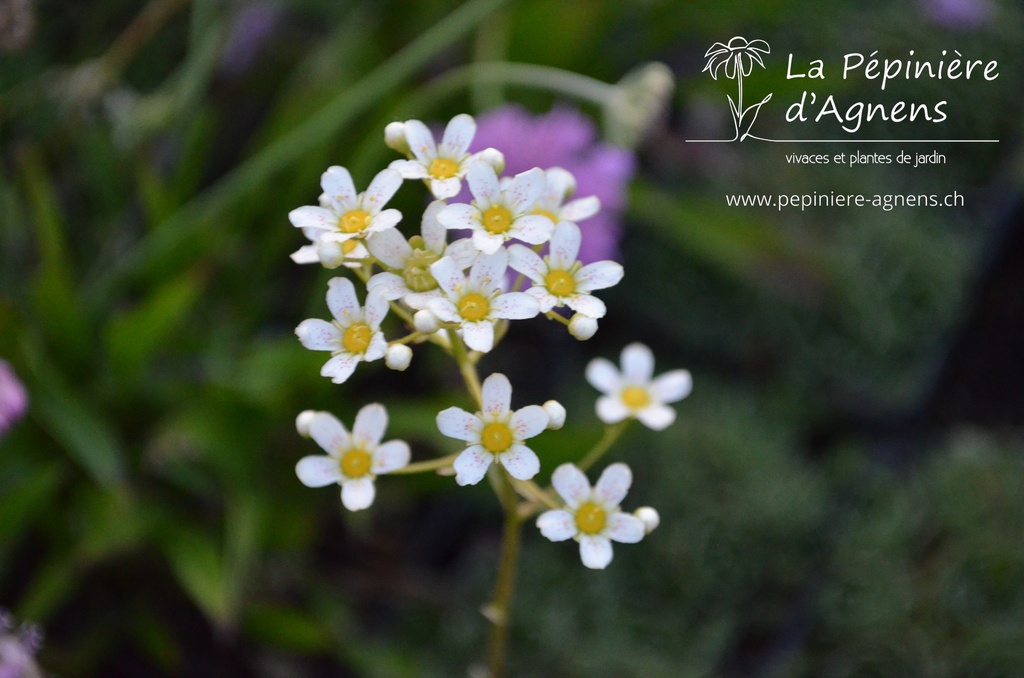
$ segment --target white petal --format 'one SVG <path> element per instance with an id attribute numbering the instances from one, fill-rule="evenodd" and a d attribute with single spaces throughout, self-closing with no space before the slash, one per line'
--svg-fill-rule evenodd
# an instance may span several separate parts
<path id="1" fill-rule="evenodd" d="M 445 293 L 452 297 L 460 295 L 466 280 L 462 270 L 451 257 L 446 256 L 436 261 L 430 266 L 431 274 Z"/>
<path id="2" fill-rule="evenodd" d="M 342 477 L 340 467 L 337 459 L 329 456 L 321 455 L 304 456 L 296 465 L 295 470 L 300 482 L 310 488 L 323 487 L 338 482 Z"/>
<path id="3" fill-rule="evenodd" d="M 464 324 L 460 331 L 464 343 L 471 349 L 485 353 L 489 352 L 493 348 L 494 340 L 494 332 L 493 323 L 486 321 L 472 322 Z"/>
<path id="4" fill-rule="evenodd" d="M 439 299 L 443 296 L 441 290 L 436 289 L 427 292 L 417 293 L 406 293 L 403 298 L 404 303 L 412 309 L 417 311 L 427 309 L 431 300 Z M 437 327 L 433 327 L 431 332 L 436 331 Z"/>
<path id="5" fill-rule="evenodd" d="M 372 334 L 369 344 L 361 357 L 363 361 L 370 362 L 377 360 L 385 356 L 387 351 L 388 343 L 384 337 L 383 332 L 377 331 Z"/>
<path id="6" fill-rule="evenodd" d="M 431 192 L 434 197 L 442 200 L 456 196 L 461 191 L 461 180 L 456 176 L 440 179 L 432 178 L 429 183 Z"/>
<path id="7" fill-rule="evenodd" d="M 654 367 L 654 358 L 652 353 L 646 345 L 639 343 L 632 343 L 623 349 L 621 357 L 622 372 L 625 380 L 637 384 L 647 384 L 651 379 Z"/>
<path id="8" fill-rule="evenodd" d="M 548 270 L 548 266 L 544 262 L 542 258 L 530 248 L 519 244 L 514 244 L 508 247 L 509 262 L 509 266 L 518 272 L 523 274 L 536 283 L 543 283 Z"/>
<path id="9" fill-rule="evenodd" d="M 621 375 L 616 367 L 608 360 L 601 358 L 594 358 L 587 366 L 585 372 L 586 380 L 595 388 L 604 393 L 614 393 L 618 391 L 622 383 Z"/>
<path id="10" fill-rule="evenodd" d="M 371 235 L 366 241 L 366 245 L 371 254 L 385 265 L 395 269 L 402 269 L 408 257 L 412 254 L 412 250 L 405 238 L 397 229 L 388 229 Z"/>
<path id="11" fill-rule="evenodd" d="M 410 292 L 409 291 L 403 278 L 395 274 L 387 272 L 382 272 L 371 277 L 367 284 L 367 288 L 369 292 L 374 292 L 381 295 L 386 300 L 395 300 L 401 298 Z"/>
<path id="12" fill-rule="evenodd" d="M 468 442 L 479 442 L 483 424 L 479 417 L 454 406 L 444 410 L 437 415 L 436 420 L 439 431 L 445 436 Z"/>
<path id="13" fill-rule="evenodd" d="M 480 255 L 480 251 L 474 246 L 471 238 L 463 238 L 453 242 L 446 247 L 444 251 L 445 256 L 451 257 L 459 267 L 464 270 L 470 268 Z"/>
<path id="14" fill-rule="evenodd" d="M 383 291 L 370 291 L 367 295 L 364 315 L 366 323 L 374 330 L 378 329 L 383 319 L 386 315 L 389 309 L 388 301 L 383 297 Z"/>
<path id="15" fill-rule="evenodd" d="M 551 236 L 550 247 L 550 267 L 554 269 L 565 270 L 576 262 L 581 242 L 581 235 L 579 227 L 571 221 L 561 221 L 554 228 Z"/>
<path id="16" fill-rule="evenodd" d="M 502 234 L 493 234 L 488 232 L 481 227 L 477 226 L 473 232 L 471 240 L 475 248 L 485 255 L 490 255 L 495 253 L 500 250 L 502 245 L 505 241 L 505 236 Z"/>
<path id="17" fill-rule="evenodd" d="M 368 225 L 365 227 L 364 232 L 369 233 L 379 233 L 391 229 L 401 221 L 402 216 L 400 211 L 396 209 L 387 209 L 374 216 Z"/>
<path id="18" fill-rule="evenodd" d="M 566 198 L 576 190 L 576 180 L 570 172 L 560 167 L 552 167 L 545 170 L 545 188 L 538 202 L 550 207 L 556 207 L 562 205 Z"/>
<path id="19" fill-rule="evenodd" d="M 447 229 L 468 229 L 481 228 L 481 216 L 479 210 L 471 205 L 462 203 L 455 203 L 446 206 L 438 212 L 437 219 Z"/>
<path id="20" fill-rule="evenodd" d="M 479 257 L 470 269 L 469 280 L 472 287 L 477 290 L 490 290 L 498 287 L 503 284 L 508 261 L 508 255 L 505 249 L 500 249 L 494 253 Z"/>
<path id="21" fill-rule="evenodd" d="M 364 476 L 360 478 L 345 480 L 342 486 L 341 495 L 342 503 L 348 510 L 355 511 L 368 508 L 373 502 L 375 495 L 375 488 L 373 480 L 369 477 Z"/>
<path id="22" fill-rule="evenodd" d="M 316 245 L 306 245 L 289 255 L 292 261 L 298 264 L 304 264 L 319 263 L 320 259 Z"/>
<path id="23" fill-rule="evenodd" d="M 401 440 L 392 440 L 378 446 L 374 452 L 371 470 L 374 474 L 385 474 L 404 467 L 409 463 L 411 455 L 409 445 Z"/>
<path id="24" fill-rule="evenodd" d="M 612 424 L 623 420 L 631 416 L 631 412 L 622 401 L 619 397 L 609 396 L 600 396 L 596 403 L 596 414 L 601 421 L 607 424 Z"/>
<path id="25" fill-rule="evenodd" d="M 338 215 L 326 209 L 315 206 L 302 206 L 289 212 L 288 217 L 293 226 L 304 229 L 309 228 L 316 229 L 322 231 L 333 231 L 338 229 Z"/>
<path id="26" fill-rule="evenodd" d="M 589 499 L 591 492 L 591 487 L 585 474 L 572 463 L 563 463 L 552 474 L 551 482 L 552 486 L 571 509 L 575 509 L 583 502 Z"/>
<path id="27" fill-rule="evenodd" d="M 428 205 L 421 220 L 421 234 L 427 249 L 439 255 L 443 253 L 447 238 L 447 229 L 438 219 L 438 214 L 447 206 L 443 200 L 435 200 Z"/>
<path id="28" fill-rule="evenodd" d="M 428 169 L 418 161 L 400 159 L 391 162 L 388 167 L 399 172 L 403 179 L 426 179 L 429 175 Z"/>
<path id="29" fill-rule="evenodd" d="M 339 166 L 331 166 L 321 175 L 321 187 L 327 200 L 340 212 L 346 211 L 354 206 L 357 195 L 351 175 L 346 168 Z"/>
<path id="30" fill-rule="evenodd" d="M 401 184 L 401 175 L 398 170 L 386 169 L 377 173 L 366 192 L 362 197 L 362 206 L 372 214 L 383 208 L 396 192 Z"/>
<path id="31" fill-rule="evenodd" d="M 594 497 L 610 510 L 618 506 L 626 495 L 632 482 L 632 473 L 628 466 L 622 463 L 615 463 L 610 465 L 603 471 L 594 488 Z"/>
<path id="32" fill-rule="evenodd" d="M 513 432 L 516 440 L 521 441 L 535 436 L 547 429 L 550 419 L 544 408 L 538 405 L 530 405 L 514 412 L 508 424 Z"/>
<path id="33" fill-rule="evenodd" d="M 428 128 L 419 120 L 410 120 L 405 123 L 405 133 L 406 139 L 412 152 L 418 161 L 427 167 L 437 155 L 435 142 L 432 134 Z"/>
<path id="34" fill-rule="evenodd" d="M 638 411 L 635 415 L 638 420 L 650 429 L 657 431 L 663 430 L 674 422 L 676 415 L 676 411 L 667 405 L 657 404 L 652 404 Z"/>
<path id="35" fill-rule="evenodd" d="M 361 310 L 356 295 L 353 283 L 347 278 L 336 277 L 329 280 L 327 296 L 327 304 L 333 316 L 347 326 L 362 316 Z"/>
<path id="36" fill-rule="evenodd" d="M 545 188 L 545 175 L 543 170 L 536 167 L 528 171 L 515 175 L 506 192 L 508 202 L 513 214 L 521 214 L 533 208 Z"/>
<path id="37" fill-rule="evenodd" d="M 339 457 L 341 451 L 346 450 L 350 447 L 350 437 L 343 424 L 331 414 L 326 412 L 316 412 L 309 423 L 309 433 L 311 438 L 324 450 L 334 457 Z"/>
<path id="38" fill-rule="evenodd" d="M 536 524 L 543 536 L 554 542 L 562 541 L 575 537 L 578 531 L 573 513 L 559 509 L 546 511 L 538 517 Z"/>
<path id="39" fill-rule="evenodd" d="M 465 155 L 476 132 L 476 122 L 469 114 L 460 114 L 453 117 L 446 127 L 439 150 L 439 156 L 450 158 L 457 161 Z"/>
<path id="40" fill-rule="evenodd" d="M 479 445 L 474 445 L 463 451 L 455 460 L 453 467 L 456 472 L 456 482 L 461 486 L 476 484 L 483 478 L 487 470 L 493 461 L 494 456 Z"/>
<path id="41" fill-rule="evenodd" d="M 611 561 L 613 556 L 613 552 L 610 540 L 608 538 L 598 535 L 583 535 L 580 539 L 580 552 L 582 563 L 587 567 L 593 569 L 604 569 Z"/>
<path id="42" fill-rule="evenodd" d="M 595 196 L 589 196 L 589 197 L 578 199 L 565 204 L 560 211 L 559 217 L 569 221 L 578 222 L 584 220 L 593 216 L 600 211 L 600 200 Z"/>
<path id="43" fill-rule="evenodd" d="M 642 540 L 645 534 L 644 522 L 636 516 L 620 512 L 614 512 L 607 517 L 608 522 L 604 531 L 604 535 L 615 541 L 622 543 L 636 543 Z"/>
<path id="44" fill-rule="evenodd" d="M 323 350 L 334 351 L 340 347 L 341 335 L 337 327 L 326 321 L 318 319 L 308 319 L 301 322 L 297 327 L 295 332 L 302 345 L 306 348 L 312 350 Z"/>
<path id="45" fill-rule="evenodd" d="M 546 243 L 550 239 L 554 226 L 553 222 L 547 217 L 539 215 L 526 215 L 516 219 L 507 232 L 507 236 L 535 245 Z"/>
<path id="46" fill-rule="evenodd" d="M 320 372 L 321 376 L 327 377 L 331 378 L 332 382 L 337 384 L 344 383 L 351 375 L 360 361 L 360 357 L 350 354 L 341 354 L 333 357 L 326 362 L 322 367 Z"/>
<path id="47" fill-rule="evenodd" d="M 485 209 L 498 201 L 500 194 L 500 188 L 497 176 L 493 167 L 485 162 L 477 161 L 471 164 L 467 172 L 466 177 L 473 196 L 481 209 Z"/>
<path id="48" fill-rule="evenodd" d="M 499 454 L 500 462 L 512 477 L 521 480 L 530 480 L 540 471 L 540 463 L 538 457 L 530 448 L 520 444 L 513 444 L 508 451 Z"/>
<path id="49" fill-rule="evenodd" d="M 455 305 L 450 300 L 443 298 L 433 298 L 427 302 L 427 309 L 439 320 L 443 322 L 458 323 L 463 321 Z"/>
<path id="50" fill-rule="evenodd" d="M 623 267 L 615 261 L 599 261 L 584 266 L 575 276 L 576 287 L 579 291 L 584 292 L 607 288 L 615 285 L 623 279 L 624 272 Z"/>
<path id="51" fill-rule="evenodd" d="M 491 315 L 498 318 L 511 319 L 526 319 L 535 317 L 541 311 L 537 298 L 522 292 L 512 292 L 498 296 L 491 304 Z"/>
<path id="52" fill-rule="evenodd" d="M 388 420 L 386 409 L 378 403 L 373 403 L 362 407 L 357 414 L 352 429 L 352 438 L 358 446 L 368 450 L 377 446 L 382 439 L 387 426 Z"/>
<path id="53" fill-rule="evenodd" d="M 657 377 L 651 382 L 650 392 L 654 399 L 662 403 L 673 403 L 686 397 L 692 392 L 692 378 L 688 370 L 673 370 Z"/>
<path id="54" fill-rule="evenodd" d="M 511 384 L 506 376 L 500 373 L 495 373 L 488 376 L 482 384 L 482 401 L 483 407 L 482 411 L 485 417 L 498 418 L 504 418 L 508 413 L 510 409 L 512 390 Z"/>
<path id="55" fill-rule="evenodd" d="M 607 310 L 606 306 L 603 301 L 589 294 L 575 294 L 565 299 L 565 303 L 569 308 L 590 318 L 597 319 L 603 318 L 606 314 Z"/>
<path id="56" fill-rule="evenodd" d="M 547 291 L 544 287 L 538 285 L 532 287 L 525 292 L 533 297 L 538 301 L 539 309 L 539 313 L 546 313 L 558 304 L 558 298 Z"/>

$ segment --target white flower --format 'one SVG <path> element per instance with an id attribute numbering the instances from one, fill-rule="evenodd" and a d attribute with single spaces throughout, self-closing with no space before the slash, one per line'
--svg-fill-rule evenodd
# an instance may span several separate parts
<path id="1" fill-rule="evenodd" d="M 413 236 L 408 242 L 396 228 L 372 235 L 367 242 L 368 249 L 380 263 L 393 271 L 384 271 L 373 276 L 367 283 L 368 290 L 378 289 L 387 300 L 401 299 L 410 307 L 417 310 L 425 309 L 430 299 L 441 297 L 442 293 L 430 270 L 431 265 L 444 256 L 450 256 L 461 270 L 468 269 L 480 254 L 467 237 L 450 244 L 446 243 L 447 229 L 437 221 L 437 215 L 445 206 L 444 201 L 434 201 L 425 210 L 421 224 L 421 236 Z"/>
<path id="2" fill-rule="evenodd" d="M 386 409 L 377 403 L 365 406 L 357 413 L 351 434 L 347 431 L 339 420 L 328 412 L 315 412 L 308 426 L 309 434 L 327 454 L 306 456 L 296 464 L 296 473 L 300 481 L 308 487 L 321 487 L 336 483 L 341 485 L 341 500 L 347 509 L 354 511 L 370 507 L 375 497 L 374 480 L 376 476 L 394 471 L 408 465 L 411 451 L 406 441 L 396 440 L 381 443 L 388 421 Z"/>
<path id="3" fill-rule="evenodd" d="M 379 326 L 388 309 L 388 302 L 378 293 L 367 294 L 365 309 L 359 305 L 352 282 L 345 278 L 331 278 L 326 298 L 328 307 L 334 317 L 333 321 L 314 319 L 304 320 L 296 329 L 296 333 L 303 346 L 311 350 L 332 351 L 332 356 L 321 369 L 320 375 L 331 378 L 334 383 L 344 383 L 353 372 L 360 361 L 370 362 L 384 357 L 388 345 Z"/>
<path id="4" fill-rule="evenodd" d="M 586 377 L 589 383 L 605 394 L 599 398 L 596 404 L 597 415 L 605 423 L 615 423 L 634 416 L 652 430 L 662 430 L 674 421 L 676 412 L 666 405 L 686 397 L 692 390 L 691 374 L 685 370 L 675 370 L 664 374 L 652 380 L 654 361 L 653 355 L 648 347 L 639 343 L 633 343 L 624 348 L 621 355 L 622 372 L 604 358 L 593 359 L 586 368 Z"/>
<path id="5" fill-rule="evenodd" d="M 472 240 L 477 249 L 486 254 L 495 253 L 507 240 L 516 239 L 535 245 L 548 242 L 555 224 L 547 216 L 531 213 L 544 189 L 544 171 L 537 168 L 515 175 L 506 188 L 502 189 L 495 171 L 489 164 L 477 162 L 471 165 L 467 173 L 467 179 L 474 199 L 471 204 L 450 204 L 438 214 L 438 220 L 449 229 L 469 229 L 473 231 Z"/>
<path id="6" fill-rule="evenodd" d="M 508 247 L 510 267 L 528 277 L 534 285 L 526 292 L 538 300 L 541 312 L 545 313 L 555 307 L 567 306 L 572 310 L 594 319 L 602 318 L 606 313 L 606 306 L 601 300 L 591 295 L 591 291 L 610 287 L 618 283 L 623 277 L 623 267 L 615 261 L 599 261 L 584 266 L 577 258 L 581 242 L 581 231 L 575 223 L 563 220 L 555 227 L 550 244 L 550 253 L 542 258 L 530 248 L 516 244 Z"/>
<path id="7" fill-rule="evenodd" d="M 561 221 L 578 222 L 595 215 L 600 209 L 600 201 L 595 195 L 565 202 L 576 191 L 576 180 L 570 172 L 560 167 L 554 167 L 545 170 L 545 186 L 533 209 L 533 213 L 546 216 L 556 224 Z"/>
<path id="8" fill-rule="evenodd" d="M 476 132 L 476 121 L 468 114 L 459 114 L 449 121 L 439 147 L 430 131 L 420 120 L 410 120 L 403 123 L 393 123 L 386 128 L 385 139 L 387 145 L 400 151 L 412 153 L 413 159 L 393 161 L 389 167 L 400 172 L 403 179 L 422 179 L 426 180 L 434 196 L 440 200 L 456 196 L 461 191 L 461 181 L 470 165 L 479 160 L 487 163 L 498 172 L 504 165 L 504 158 L 500 152 L 490 149 L 474 154 L 469 154 L 468 149 Z"/>
<path id="9" fill-rule="evenodd" d="M 314 242 L 331 241 L 342 242 L 363 237 L 392 228 L 401 220 L 401 213 L 395 209 L 382 209 L 402 184 L 401 175 L 395 170 L 387 169 L 377 174 L 364 193 L 357 193 L 348 170 L 339 166 L 332 166 L 320 177 L 323 193 L 320 197 L 320 206 L 305 206 L 294 209 L 289 214 L 289 219 L 294 226 L 301 228 L 306 236 Z"/>
<path id="10" fill-rule="evenodd" d="M 440 433 L 464 441 L 469 445 L 456 459 L 453 465 L 458 485 L 476 484 L 483 478 L 492 462 L 500 464 L 514 479 L 527 480 L 535 476 L 539 470 L 538 456 L 522 442 L 539 434 L 547 428 L 550 417 L 540 405 L 531 405 L 512 412 L 510 408 L 512 388 L 506 376 L 496 372 L 484 380 L 482 387 L 482 411 L 472 414 L 457 407 L 451 407 L 439 413 L 436 419 Z"/>
<path id="11" fill-rule="evenodd" d="M 611 562 L 613 555 L 611 540 L 626 543 L 638 543 L 645 534 L 644 522 L 639 518 L 621 511 L 619 505 L 627 493 L 632 481 L 631 471 L 625 464 L 615 463 L 606 468 L 593 489 L 584 473 L 573 464 L 567 463 L 559 466 L 552 475 L 552 485 L 565 502 L 567 508 L 546 511 L 538 517 L 536 524 L 543 535 L 552 541 L 563 541 L 573 537 L 579 542 L 581 559 L 586 568 L 603 569 Z"/>
<path id="12" fill-rule="evenodd" d="M 488 353 L 494 345 L 494 323 L 499 319 L 525 319 L 535 317 L 539 312 L 536 298 L 521 292 L 503 293 L 503 286 L 508 256 L 506 250 L 500 249 L 493 254 L 479 257 L 470 270 L 468 280 L 452 257 L 444 257 L 431 265 L 431 272 L 446 296 L 430 300 L 428 310 L 442 322 L 457 324 L 459 333 L 468 347 L 474 350 Z"/>

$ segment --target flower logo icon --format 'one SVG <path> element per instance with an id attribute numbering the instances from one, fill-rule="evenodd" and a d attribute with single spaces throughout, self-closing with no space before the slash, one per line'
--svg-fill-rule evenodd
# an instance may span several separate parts
<path id="1" fill-rule="evenodd" d="M 708 49 L 705 55 L 707 62 L 703 70 L 709 72 L 716 81 L 721 70 L 727 79 L 736 79 L 738 88 L 738 95 L 735 101 L 728 94 L 735 130 L 735 137 L 729 141 L 742 141 L 750 135 L 750 130 L 757 116 L 761 106 L 771 99 L 771 93 L 759 102 L 746 108 L 743 105 L 743 78 L 750 75 L 755 63 L 761 67 L 765 68 L 761 55 L 770 53 L 770 46 L 762 39 L 748 40 L 740 36 L 735 36 L 726 43 L 717 42 Z"/>

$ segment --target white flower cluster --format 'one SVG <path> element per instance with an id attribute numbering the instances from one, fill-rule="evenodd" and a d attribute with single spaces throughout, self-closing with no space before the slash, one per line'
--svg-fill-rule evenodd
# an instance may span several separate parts
<path id="1" fill-rule="evenodd" d="M 337 384 L 347 381 L 360 363 L 384 359 L 388 368 L 405 370 L 413 357 L 412 346 L 428 342 L 439 344 L 475 376 L 475 362 L 460 345 L 482 354 L 492 350 L 510 322 L 542 315 L 565 324 L 578 340 L 592 337 L 607 308 L 592 292 L 616 285 L 623 277 L 622 265 L 609 260 L 584 265 L 578 258 L 583 234 L 576 222 L 597 214 L 600 206 L 596 197 L 571 200 L 576 181 L 566 169 L 536 169 L 503 178 L 504 156 L 497 149 L 468 153 L 477 126 L 470 115 L 458 115 L 449 122 L 439 145 L 423 122 L 413 120 L 387 125 L 384 143 L 407 156 L 376 175 L 365 192 L 357 192 L 348 170 L 336 165 L 322 174 L 319 205 L 295 208 L 288 217 L 310 242 L 291 256 L 297 263 L 319 263 L 330 269 L 345 267 L 366 287 L 361 294 L 348 276 L 330 279 L 326 299 L 332 320 L 306 319 L 295 330 L 305 348 L 331 353 L 320 372 Z M 461 452 L 447 459 L 410 465 L 411 453 L 405 441 L 381 442 L 388 422 L 387 411 L 377 403 L 359 409 L 351 433 L 329 412 L 302 412 L 296 427 L 327 453 L 302 458 L 295 469 L 300 481 L 311 488 L 340 483 L 343 506 L 354 511 L 370 506 L 375 496 L 375 477 L 392 471 L 451 468 L 459 485 L 478 484 L 492 466 L 498 466 L 524 499 L 559 506 L 532 482 L 542 463 L 525 441 L 564 424 L 566 409 L 555 401 L 511 410 L 512 386 L 506 375 L 494 373 L 476 385 L 477 413 L 450 406 L 436 416 L 439 432 L 466 444 Z M 566 507 L 547 510 L 536 523 L 550 540 L 578 539 L 584 565 L 603 569 L 612 559 L 610 540 L 635 543 L 658 524 L 657 512 L 647 507 L 626 515 L 619 508 L 633 477 L 625 463 L 608 466 L 592 490 L 582 470 L 568 463 L 557 468 L 551 482 Z M 691 388 L 689 374 L 680 370 L 652 380 L 653 358 L 648 348 L 636 343 L 624 349 L 622 373 L 602 358 L 589 364 L 586 378 L 604 394 L 597 402 L 597 416 L 609 425 L 634 417 L 654 430 L 669 426 L 676 414 L 666 404 L 685 397 Z M 424 181 L 435 199 L 423 211 L 418 234 L 408 238 L 397 229 L 403 214 L 386 206 L 406 179 Z M 391 311 L 409 325 L 407 335 L 388 341 L 381 324 Z M 472 200 L 454 203 L 466 181 Z"/>

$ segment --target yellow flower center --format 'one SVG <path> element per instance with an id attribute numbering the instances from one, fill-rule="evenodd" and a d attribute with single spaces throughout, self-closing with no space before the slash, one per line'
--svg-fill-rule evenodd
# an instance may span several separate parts
<path id="1" fill-rule="evenodd" d="M 342 344 L 346 351 L 353 354 L 363 354 L 369 345 L 372 337 L 372 330 L 366 323 L 355 323 L 346 328 L 343 333 Z"/>
<path id="2" fill-rule="evenodd" d="M 489 232 L 494 234 L 498 234 L 506 232 L 512 224 L 512 216 L 509 210 L 505 207 L 501 205 L 492 205 L 483 212 L 482 217 L 482 222 L 485 229 Z"/>
<path id="3" fill-rule="evenodd" d="M 458 171 L 458 164 L 453 160 L 446 158 L 437 158 L 432 161 L 429 169 L 429 173 L 433 178 L 442 180 L 450 178 L 456 175 Z"/>
<path id="4" fill-rule="evenodd" d="M 537 208 L 533 210 L 532 214 L 547 217 L 553 222 L 557 224 L 559 221 L 559 217 L 552 211 L 541 208 Z"/>
<path id="5" fill-rule="evenodd" d="M 424 292 L 432 290 L 439 286 L 430 271 L 430 265 L 440 258 L 437 254 L 426 248 L 425 242 L 421 236 L 414 236 L 408 241 L 413 250 L 412 254 L 407 259 L 402 274 L 407 286 L 414 292 Z"/>
<path id="6" fill-rule="evenodd" d="M 630 409 L 637 410 L 647 406 L 652 401 L 646 389 L 638 386 L 629 386 L 621 391 L 621 399 Z"/>
<path id="7" fill-rule="evenodd" d="M 604 529 L 607 521 L 607 513 L 603 507 L 593 502 L 585 502 L 578 507 L 575 514 L 575 519 L 577 528 L 581 533 L 589 535 L 598 534 Z"/>
<path id="8" fill-rule="evenodd" d="M 339 218 L 338 224 L 341 231 L 348 234 L 360 232 L 369 224 L 372 218 L 367 212 L 361 209 L 356 209 L 346 213 Z"/>
<path id="9" fill-rule="evenodd" d="M 513 440 L 511 431 L 507 425 L 503 423 L 490 423 L 485 426 L 481 434 L 481 443 L 488 451 L 496 454 L 506 451 L 511 445 Z"/>
<path id="10" fill-rule="evenodd" d="M 339 463 L 342 473 L 349 478 L 359 478 L 369 473 L 372 461 L 371 456 L 368 452 L 359 448 L 353 448 L 346 451 L 341 457 Z"/>
<path id="11" fill-rule="evenodd" d="M 350 239 L 341 243 L 342 251 L 344 255 L 349 255 L 355 250 L 356 250 L 359 244 L 359 241 L 355 239 Z"/>
<path id="12" fill-rule="evenodd" d="M 469 293 L 462 297 L 458 304 L 458 309 L 460 314 L 465 320 L 472 321 L 478 321 L 486 318 L 490 310 L 487 298 L 478 293 Z"/>
<path id="13" fill-rule="evenodd" d="M 562 270 L 551 270 L 545 277 L 545 285 L 549 292 L 558 297 L 572 295 L 575 291 L 575 282 L 574 278 L 569 272 Z"/>

